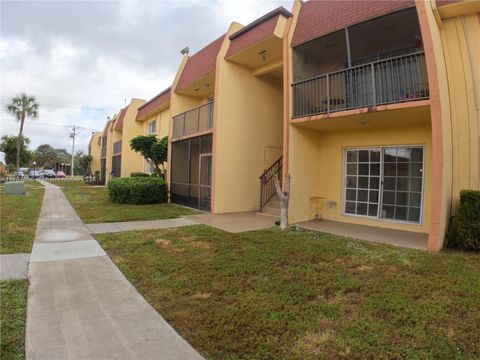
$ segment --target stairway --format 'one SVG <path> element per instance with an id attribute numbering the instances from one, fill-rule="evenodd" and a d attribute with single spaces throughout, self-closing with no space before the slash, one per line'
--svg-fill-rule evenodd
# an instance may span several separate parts
<path id="1" fill-rule="evenodd" d="M 260 214 L 276 217 L 280 218 L 280 201 L 276 195 L 272 198 L 272 199 L 265 204 Z"/>

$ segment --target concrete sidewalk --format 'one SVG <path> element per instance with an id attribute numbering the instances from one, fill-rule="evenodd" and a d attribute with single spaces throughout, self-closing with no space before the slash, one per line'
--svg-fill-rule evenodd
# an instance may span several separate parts
<path id="1" fill-rule="evenodd" d="M 106 255 L 76 214 L 59 188 L 46 182 L 42 182 L 45 186 L 45 194 L 31 256 L 29 270 L 30 283 L 28 297 L 26 335 L 26 359 L 199 359 L 203 359 L 145 300 L 135 289 Z"/>
<path id="2" fill-rule="evenodd" d="M 195 225 L 199 223 L 189 219 L 183 218 L 175 218 L 173 219 L 155 220 L 137 221 L 117 222 L 107 223 L 103 223 L 87 224 L 85 225 L 92 234 L 111 233 L 118 232 L 139 230 L 160 229 L 182 227 L 184 226 Z"/>

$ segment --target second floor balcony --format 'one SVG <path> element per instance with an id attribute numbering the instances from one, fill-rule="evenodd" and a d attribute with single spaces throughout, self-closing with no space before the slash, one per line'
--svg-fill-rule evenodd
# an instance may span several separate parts
<path id="1" fill-rule="evenodd" d="M 324 114 L 351 109 L 411 101 L 429 99 L 428 79 L 424 52 L 416 52 L 409 54 L 385 59 L 324 74 L 293 83 L 292 88 L 292 97 L 293 104 L 292 117 L 296 118 Z"/>
<path id="2" fill-rule="evenodd" d="M 173 117 L 172 139 L 178 139 L 187 136 L 206 131 L 213 128 L 213 109 L 214 101 L 210 101 L 210 102 L 182 113 Z"/>

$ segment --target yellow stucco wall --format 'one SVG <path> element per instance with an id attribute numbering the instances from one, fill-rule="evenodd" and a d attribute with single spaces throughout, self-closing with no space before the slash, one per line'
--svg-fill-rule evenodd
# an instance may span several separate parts
<path id="1" fill-rule="evenodd" d="M 217 74 L 216 103 L 215 158 L 216 164 L 214 206 L 214 213 L 249 211 L 259 209 L 259 175 L 282 155 L 283 129 L 283 103 L 282 80 L 267 76 L 255 77 L 250 69 L 224 60 L 221 50 L 218 60 L 219 64 Z"/>
<path id="2" fill-rule="evenodd" d="M 137 111 L 138 107 L 145 103 L 145 100 L 139 99 L 132 99 L 128 107 L 123 121 L 122 142 L 121 177 L 129 177 L 132 172 L 144 172 L 144 165 L 143 158 L 140 154 L 135 152 L 130 149 L 130 142 L 134 137 L 144 134 L 144 123 L 136 121 Z"/>
<path id="3" fill-rule="evenodd" d="M 169 135 L 169 123 L 171 118 L 171 114 L 170 107 L 165 109 L 150 117 L 144 121 L 144 129 L 143 129 L 145 136 L 148 132 L 148 126 L 152 121 L 156 121 L 156 128 L 155 132 L 159 138 L 162 138 Z"/>
<path id="4" fill-rule="evenodd" d="M 107 184 L 111 178 L 112 167 L 112 163 L 113 143 L 116 141 L 121 138 L 121 133 L 119 132 L 115 135 L 115 131 L 109 131 L 112 127 L 112 123 L 111 123 L 107 132 L 107 137 L 106 158 L 106 162 L 105 183 Z"/>
<path id="5" fill-rule="evenodd" d="M 258 209 L 259 203 L 259 177 L 265 169 L 272 165 L 282 154 L 282 143 L 283 139 L 282 130 L 283 117 L 282 94 L 282 84 L 280 80 L 269 78 L 262 79 L 252 76 L 251 70 L 232 63 L 225 63 L 220 66 L 221 72 L 219 80 L 222 92 L 219 98 L 216 133 L 217 140 L 216 147 L 216 162 L 217 169 L 215 191 L 215 212 L 249 211 Z"/>
<path id="6" fill-rule="evenodd" d="M 417 111 L 418 122 L 407 126 L 399 124 L 395 117 L 399 120 L 406 114 L 400 110 L 384 112 L 385 121 L 395 124 L 372 128 L 367 127 L 334 131 L 320 131 L 298 125 L 290 125 L 289 169 L 291 174 L 291 194 L 289 212 L 289 222 L 294 223 L 314 219 L 317 213 L 323 219 L 418 232 L 428 232 L 430 220 L 431 188 L 431 133 L 428 108 Z M 396 145 L 425 145 L 424 187 L 423 212 L 421 225 L 343 215 L 343 203 L 344 149 L 350 147 L 398 146 Z"/>
<path id="7" fill-rule="evenodd" d="M 162 138 L 169 135 L 169 130 L 171 118 L 171 111 L 169 106 L 167 108 L 157 113 L 144 121 L 144 127 L 143 131 L 146 136 L 148 134 L 148 130 L 149 124 L 154 121 L 156 122 L 155 127 L 155 132 L 158 138 Z M 143 163 L 143 172 L 148 172 L 148 164 L 142 157 Z M 165 161 L 164 165 L 167 170 L 167 164 Z"/>
<path id="8" fill-rule="evenodd" d="M 440 31 L 444 50 L 450 96 L 450 102 L 452 129 L 452 148 L 453 152 L 452 175 L 452 211 L 456 212 L 460 189 L 480 189 L 480 77 L 480 19 L 478 13 L 465 16 L 443 19 Z"/>
<path id="9" fill-rule="evenodd" d="M 101 157 L 101 141 L 99 145 L 99 139 L 101 139 L 102 133 L 103 132 L 95 132 L 92 136 L 92 138 L 90 146 L 90 155 L 92 156 L 91 169 L 93 175 L 94 175 L 96 171 L 100 171 L 101 169 L 100 159 Z"/>

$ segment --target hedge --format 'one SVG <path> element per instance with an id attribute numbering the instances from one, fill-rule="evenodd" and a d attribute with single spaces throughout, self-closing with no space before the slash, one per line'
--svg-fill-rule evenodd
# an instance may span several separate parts
<path id="1" fill-rule="evenodd" d="M 150 175 L 146 173 L 140 172 L 132 172 L 131 174 L 130 172 L 130 177 L 150 177 Z"/>
<path id="2" fill-rule="evenodd" d="M 449 231 L 446 238 L 446 246 L 454 248 L 464 250 L 480 251 L 480 191 L 470 190 L 462 190 L 460 193 L 460 201 L 458 215 L 452 219 Z"/>
<path id="3" fill-rule="evenodd" d="M 115 203 L 140 204 L 162 203 L 167 201 L 167 185 L 161 178 L 147 177 L 131 177 L 129 178 L 116 178 L 111 180 L 108 184 L 108 191 L 111 201 Z"/>

